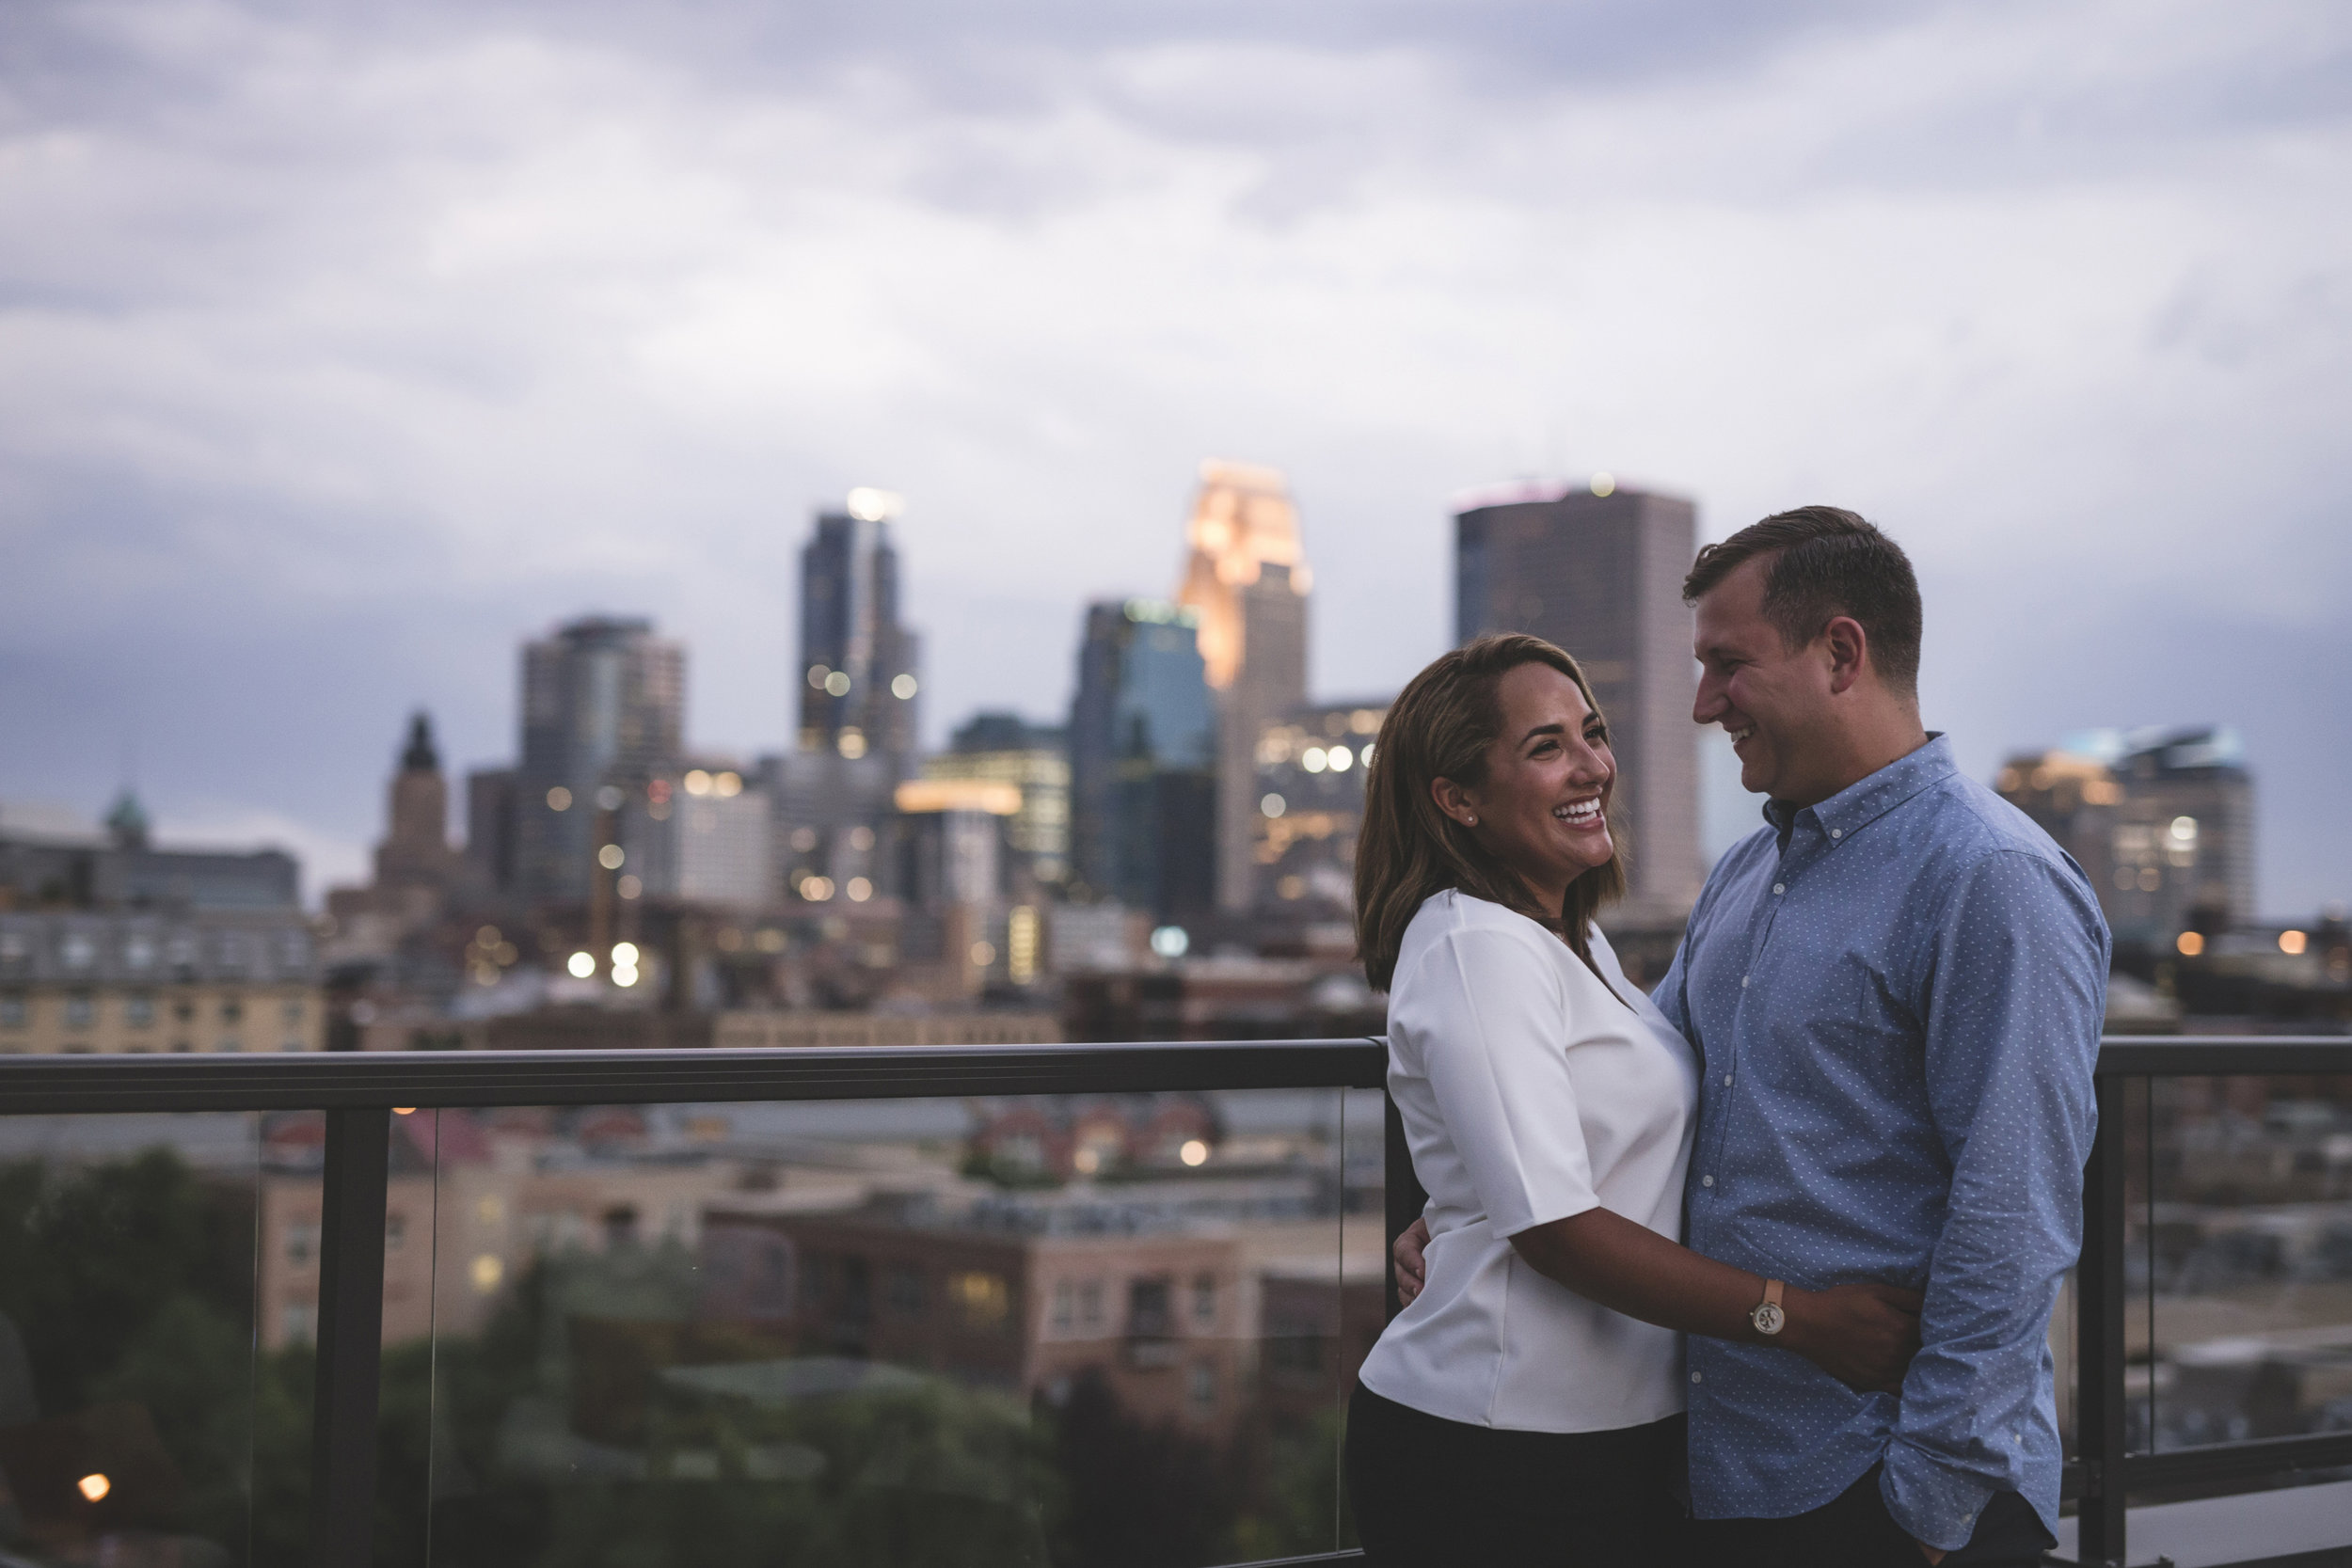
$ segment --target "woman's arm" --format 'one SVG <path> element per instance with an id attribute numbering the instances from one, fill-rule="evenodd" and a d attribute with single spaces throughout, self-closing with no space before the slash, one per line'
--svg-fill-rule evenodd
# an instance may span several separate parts
<path id="1" fill-rule="evenodd" d="M 1749 1314 L 1763 1297 L 1766 1277 L 1710 1259 L 1601 1207 L 1520 1232 L 1509 1239 L 1520 1257 L 1538 1272 L 1596 1303 L 1636 1319 L 1686 1333 L 1789 1349 L 1857 1390 L 1899 1393 L 1904 1370 L 1919 1345 L 1919 1293 L 1878 1283 L 1845 1284 L 1816 1291 L 1787 1287 L 1784 1298 L 1785 1325 L 1778 1335 L 1765 1336 L 1755 1328 Z"/>
<path id="2" fill-rule="evenodd" d="M 1918 1346 L 1918 1294 L 1875 1283 L 1841 1285 L 1818 1292 L 1788 1287 L 1782 1302 L 1788 1322 L 1779 1335 L 1768 1338 L 1755 1331 L 1748 1313 L 1762 1297 L 1763 1277 L 1710 1260 L 1605 1209 L 1597 1209 L 1513 1236 L 1515 1249 L 1539 1273 L 1613 1310 L 1679 1331 L 1746 1342 L 1776 1345 L 1806 1357 L 1855 1389 L 1898 1392 L 1904 1369 Z M 1392 1247 L 1402 1302 L 1409 1304 L 1422 1288 L 1429 1231 L 1418 1217 Z"/>

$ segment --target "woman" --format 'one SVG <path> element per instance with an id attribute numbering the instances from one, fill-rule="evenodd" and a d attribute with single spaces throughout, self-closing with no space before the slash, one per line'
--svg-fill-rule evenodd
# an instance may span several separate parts
<path id="1" fill-rule="evenodd" d="M 1697 1085 L 1692 1052 L 1620 968 L 1591 916 L 1624 887 L 1623 862 L 1608 814 L 1617 770 L 1592 689 L 1570 656 L 1536 637 L 1487 637 L 1440 657 L 1413 680 L 1388 713 L 1371 767 L 1356 883 L 1359 946 L 1372 985 L 1390 993 L 1390 1083 L 1429 1203 L 1424 1287 L 1370 1353 L 1350 1406 L 1346 1464 L 1355 1515 L 1369 1559 L 1380 1564 L 1657 1564 L 1676 1556 L 1681 1510 L 1674 1498 L 1684 1404 L 1680 1333 L 1784 1345 L 1856 1386 L 1895 1386 L 1916 1343 L 1916 1295 L 1879 1284 L 1804 1291 L 1693 1254 L 1677 1243 Z"/>

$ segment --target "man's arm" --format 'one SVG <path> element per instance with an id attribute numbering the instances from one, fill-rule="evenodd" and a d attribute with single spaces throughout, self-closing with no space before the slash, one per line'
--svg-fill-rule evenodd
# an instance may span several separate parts
<path id="1" fill-rule="evenodd" d="M 2019 850 L 1992 854 L 1962 875 L 1939 915 L 1925 998 L 1925 1071 L 1931 1117 L 1953 1167 L 1949 1206 L 1931 1255 L 1922 1319 L 1923 1346 L 1905 1381 L 1882 1483 L 1891 1515 L 1926 1547 L 1949 1551 L 1965 1544 L 1986 1502 L 2009 1484 L 2028 1422 L 2039 1424 L 2036 1399 L 2048 1323 L 2061 1275 L 2080 1253 L 2081 1176 L 2096 1119 L 2093 1082 L 2108 962 L 2107 930 L 2090 893 L 2063 866 Z"/>

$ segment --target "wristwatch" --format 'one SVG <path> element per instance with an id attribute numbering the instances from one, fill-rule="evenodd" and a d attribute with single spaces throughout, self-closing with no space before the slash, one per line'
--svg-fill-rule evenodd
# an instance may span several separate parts
<path id="1" fill-rule="evenodd" d="M 1782 1305 L 1785 1283 L 1777 1279 L 1768 1279 L 1765 1285 L 1763 1298 L 1749 1313 L 1750 1321 L 1756 1332 L 1767 1337 L 1778 1336 L 1786 1324 L 1786 1314 Z"/>

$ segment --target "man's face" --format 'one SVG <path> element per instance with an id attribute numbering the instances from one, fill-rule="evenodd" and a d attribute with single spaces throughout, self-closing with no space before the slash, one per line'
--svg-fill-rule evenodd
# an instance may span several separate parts
<path id="1" fill-rule="evenodd" d="M 1820 741 L 1833 722 L 1830 661 L 1820 644 L 1790 648 L 1761 610 L 1768 557 L 1747 561 L 1697 601 L 1694 647 L 1702 669 L 1692 718 L 1700 724 L 1719 724 L 1733 737 L 1746 790 L 1802 804 L 1815 803 L 1836 790 L 1820 786 L 1828 757 Z"/>

